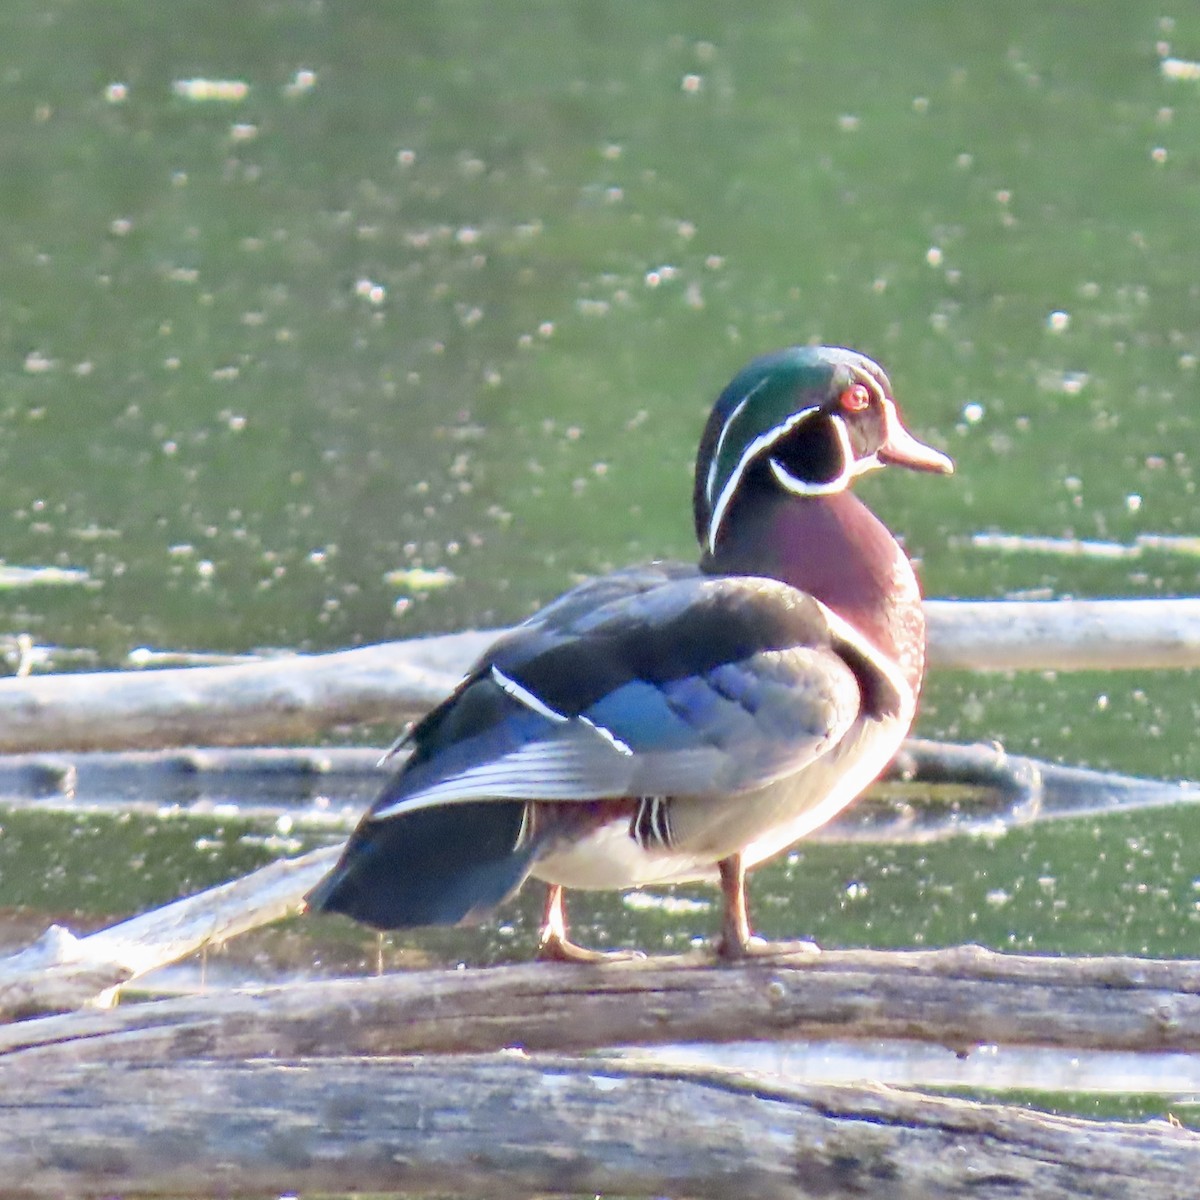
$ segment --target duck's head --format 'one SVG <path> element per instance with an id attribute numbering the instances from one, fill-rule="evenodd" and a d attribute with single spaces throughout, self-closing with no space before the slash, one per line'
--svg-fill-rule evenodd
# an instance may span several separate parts
<path id="1" fill-rule="evenodd" d="M 949 475 L 954 467 L 948 456 L 918 441 L 903 425 L 885 372 L 868 357 L 844 348 L 799 346 L 762 356 L 743 368 L 719 396 L 703 433 L 697 458 L 694 503 L 697 536 L 705 551 L 713 554 L 735 500 L 784 493 L 799 497 L 823 496 L 846 490 L 861 473 L 890 464 Z"/>

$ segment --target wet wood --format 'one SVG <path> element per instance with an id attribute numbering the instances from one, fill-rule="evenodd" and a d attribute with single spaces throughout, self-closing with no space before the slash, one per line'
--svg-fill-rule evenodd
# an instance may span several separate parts
<path id="1" fill-rule="evenodd" d="M 483 648 L 502 631 L 482 631 L 380 645 L 323 655 L 286 657 L 233 666 L 42 676 L 0 679 L 0 752 L 147 748 L 188 745 L 235 745 L 303 740 L 337 725 L 382 721 L 394 727 L 440 700 Z M 1020 602 L 1000 601 L 927 601 L 931 666 L 943 669 L 1080 670 L 1200 667 L 1200 599 Z"/>
<path id="2" fill-rule="evenodd" d="M 537 963 L 463 971 L 420 971 L 376 978 L 315 981 L 174 998 L 25 1022 L 0 1028 L 0 1064 L 11 1061 L 155 1062 L 199 1056 L 219 1059 L 492 1051 L 515 1046 L 530 1051 L 576 1051 L 608 1046 L 803 1040 L 914 1040 L 967 1054 L 981 1044 L 1050 1046 L 1089 1050 L 1200 1052 L 1200 962 L 1123 958 L 1065 958 L 1006 955 L 968 946 L 936 951 L 836 951 L 717 966 L 705 955 L 586 966 Z"/>
<path id="3" fill-rule="evenodd" d="M 207 747 L 150 751 L 67 752 L 0 755 L 0 809 L 154 816 L 169 806 L 173 817 L 211 821 L 216 810 L 235 812 L 243 819 L 332 836 L 350 831 L 381 789 L 395 762 L 381 766 L 382 747 Z M 957 744 L 910 737 L 880 778 L 885 787 L 871 787 L 862 798 L 812 834 L 806 840 L 903 844 L 924 843 L 974 832 L 993 836 L 1004 830 L 1042 820 L 1192 803 L 1200 801 L 1200 783 L 1156 780 L 1057 764 L 1009 753 L 998 744 Z M 943 784 L 953 789 L 952 801 L 940 790 Z"/>
<path id="4" fill-rule="evenodd" d="M 636 1197 L 846 1200 L 864 1196 L 1063 1200 L 1193 1200 L 1200 1164 L 1200 1135 L 1167 1124 L 1123 1125 L 1052 1117 L 1018 1109 L 862 1087 L 797 1085 L 726 1071 L 643 1066 L 612 1061 L 430 1056 L 404 1059 L 146 1065 L 113 1072 L 97 1065 L 29 1070 L 0 1066 L 0 1197 L 12 1200 L 73 1196 L 262 1195 L 365 1192 L 481 1196 L 613 1194 Z"/>

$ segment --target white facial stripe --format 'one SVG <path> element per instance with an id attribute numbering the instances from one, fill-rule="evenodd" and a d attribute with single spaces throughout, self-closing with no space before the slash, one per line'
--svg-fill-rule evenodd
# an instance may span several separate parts
<path id="1" fill-rule="evenodd" d="M 766 448 L 772 445 L 788 433 L 803 420 L 820 410 L 818 406 L 812 406 L 791 415 L 781 424 L 758 436 L 747 446 L 712 508 L 708 534 L 708 548 L 710 553 L 715 553 L 716 537 L 728 505 L 748 465 Z"/>
<path id="2" fill-rule="evenodd" d="M 509 695 L 533 711 L 546 718 L 559 723 L 567 721 L 569 718 L 546 705 L 542 700 L 529 690 L 503 674 L 497 667 L 493 666 L 490 671 L 494 682 Z"/>
<path id="3" fill-rule="evenodd" d="M 850 472 L 850 477 L 855 478 L 875 469 L 881 469 L 884 464 L 880 462 L 876 454 L 874 454 L 857 460 L 853 462 Z"/>
<path id="4" fill-rule="evenodd" d="M 791 474 L 774 458 L 769 459 L 769 465 L 776 480 L 786 489 L 794 494 L 805 495 L 826 495 L 845 489 L 850 479 L 859 473 L 858 466 L 855 462 L 847 428 L 843 420 L 833 413 L 830 417 L 838 439 L 842 457 L 842 467 L 837 476 L 827 482 L 816 483 L 799 479 Z"/>
<path id="5" fill-rule="evenodd" d="M 827 620 L 833 633 L 841 640 L 854 647 L 878 670 L 883 673 L 900 698 L 904 713 L 910 713 L 915 705 L 915 695 L 903 672 L 896 663 L 852 625 L 831 610 L 822 605 Z"/>
<path id="6" fill-rule="evenodd" d="M 883 427 L 885 440 L 899 421 L 899 416 L 894 402 L 889 397 L 879 396 L 884 415 Z"/>
<path id="7" fill-rule="evenodd" d="M 732 426 L 745 407 L 748 402 L 768 381 L 766 376 L 748 392 L 741 399 L 725 421 L 713 452 L 706 482 L 706 496 L 711 506 L 713 498 L 712 494 L 721 453 L 724 442 L 729 433 Z"/>

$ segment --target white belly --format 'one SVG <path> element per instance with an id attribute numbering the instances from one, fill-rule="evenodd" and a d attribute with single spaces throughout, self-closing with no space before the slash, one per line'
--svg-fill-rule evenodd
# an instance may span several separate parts
<path id="1" fill-rule="evenodd" d="M 789 817 L 761 833 L 748 843 L 743 851 L 743 862 L 748 869 L 770 858 L 829 821 L 860 795 L 881 773 L 898 751 L 911 724 L 911 716 L 878 722 L 843 741 L 835 754 L 822 759 L 805 770 L 795 782 L 797 797 Z"/>
<path id="2" fill-rule="evenodd" d="M 535 861 L 531 873 L 540 880 L 579 889 L 618 890 L 642 885 L 716 879 L 716 862 L 740 850 L 747 868 L 767 860 L 830 820 L 853 800 L 879 775 L 898 749 L 911 723 L 911 710 L 890 719 L 859 721 L 830 752 L 792 775 L 753 792 L 716 797 L 676 798 L 671 802 L 672 850 L 644 849 L 630 834 L 630 819 L 612 820 L 577 839 L 552 845 Z"/>
<path id="3" fill-rule="evenodd" d="M 620 890 L 643 885 L 717 879 L 716 859 L 704 856 L 645 850 L 630 834 L 630 822 L 628 818 L 601 825 L 581 839 L 558 845 L 535 861 L 531 873 L 535 878 L 571 888 L 589 890 Z"/>

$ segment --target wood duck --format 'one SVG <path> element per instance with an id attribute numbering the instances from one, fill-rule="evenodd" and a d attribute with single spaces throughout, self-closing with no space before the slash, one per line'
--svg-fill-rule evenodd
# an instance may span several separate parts
<path id="1" fill-rule="evenodd" d="M 924 668 L 924 624 L 919 587 L 911 563 L 887 529 L 848 489 L 857 477 L 884 464 L 949 474 L 953 463 L 904 429 L 884 370 L 863 355 L 842 348 L 795 347 L 761 357 L 742 370 L 719 396 L 699 444 L 693 512 L 702 552 L 698 566 L 653 562 L 582 583 L 494 642 L 453 692 L 388 753 L 408 753 L 350 839 L 338 864 L 308 897 L 309 909 L 341 912 L 379 929 L 473 922 L 489 914 L 531 875 L 549 884 L 539 957 L 579 962 L 605 957 L 567 939 L 563 888 L 620 889 L 698 879 L 719 880 L 725 901 L 718 954 L 733 959 L 764 946 L 750 935 L 744 873 L 829 820 L 880 774 L 911 726 Z"/>

